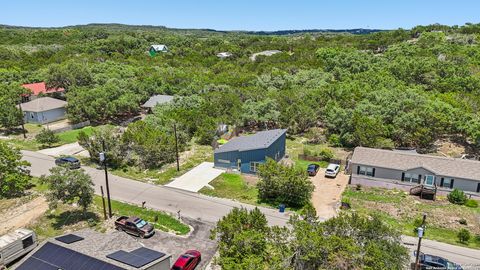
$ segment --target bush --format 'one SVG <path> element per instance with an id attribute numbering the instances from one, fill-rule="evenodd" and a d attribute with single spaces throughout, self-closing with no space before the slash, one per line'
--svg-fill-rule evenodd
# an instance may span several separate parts
<path id="1" fill-rule="evenodd" d="M 356 184 L 356 189 L 355 187 L 356 191 L 361 191 L 362 189 L 362 185 L 360 184 Z"/>
<path id="2" fill-rule="evenodd" d="M 475 237 L 475 241 L 478 243 L 480 243 L 480 234 L 477 234 Z"/>
<path id="3" fill-rule="evenodd" d="M 467 225 L 467 220 L 463 218 L 458 221 L 458 222 L 463 225 Z"/>
<path id="4" fill-rule="evenodd" d="M 330 135 L 328 139 L 328 143 L 332 146 L 337 147 L 342 147 L 342 145 L 341 141 L 340 136 L 336 134 L 331 134 L 333 135 Z"/>
<path id="5" fill-rule="evenodd" d="M 478 202 L 476 200 L 472 199 L 468 199 L 465 203 L 465 206 L 473 208 L 477 208 L 478 206 Z"/>
<path id="6" fill-rule="evenodd" d="M 332 150 L 327 148 L 323 148 L 318 152 L 317 156 L 321 158 L 323 160 L 328 161 L 334 157 L 334 154 Z"/>
<path id="7" fill-rule="evenodd" d="M 417 233 L 418 231 L 418 229 L 421 225 L 422 227 L 423 219 L 422 217 L 418 217 L 414 219 L 413 223 L 414 229 L 414 233 Z M 425 231 L 424 234 L 425 236 Z"/>
<path id="8" fill-rule="evenodd" d="M 459 242 L 464 243 L 468 243 L 469 239 L 470 241 L 471 236 L 470 232 L 466 229 L 461 229 L 457 234 L 457 235 Z"/>
<path id="9" fill-rule="evenodd" d="M 304 146 L 303 153 L 305 156 L 313 156 L 313 152 L 308 148 L 305 148 Z"/>
<path id="10" fill-rule="evenodd" d="M 49 129 L 44 128 L 35 136 L 35 140 L 39 143 L 45 146 L 51 146 L 51 145 L 59 142 L 60 140 L 58 136 L 54 132 Z"/>
<path id="11" fill-rule="evenodd" d="M 449 193 L 447 197 L 449 201 L 450 202 L 454 204 L 463 205 L 464 205 L 467 199 L 467 197 L 462 190 L 456 189 L 456 188 L 451 192 Z"/>

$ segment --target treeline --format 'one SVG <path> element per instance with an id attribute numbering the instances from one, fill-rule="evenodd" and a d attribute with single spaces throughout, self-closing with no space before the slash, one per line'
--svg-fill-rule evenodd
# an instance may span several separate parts
<path id="1" fill-rule="evenodd" d="M 335 145 L 387 147 L 400 146 L 428 147 L 439 138 L 454 135 L 473 145 L 480 146 L 480 72 L 479 24 L 467 24 L 458 28 L 439 25 L 419 26 L 409 30 L 386 31 L 363 35 L 333 34 L 307 34 L 295 36 L 262 36 L 243 33 L 224 33 L 188 30 L 171 30 L 163 28 L 108 26 L 91 26 L 54 29 L 0 29 L 0 81 L 3 86 L 46 80 L 50 86 L 64 87 L 67 91 L 68 115 L 73 122 L 88 120 L 99 123 L 110 123 L 138 114 L 141 104 L 154 94 L 167 94 L 177 96 L 172 106 L 158 109 L 162 114 L 175 116 L 190 136 L 199 137 L 201 142 L 208 143 L 218 123 L 251 128 L 281 127 L 289 129 L 289 133 L 303 133 L 314 127 L 321 127 L 327 140 Z M 146 53 L 151 44 L 166 44 L 171 51 L 152 58 Z M 254 62 L 248 58 L 252 53 L 273 49 L 283 51 L 270 57 L 260 56 Z M 218 59 L 216 54 L 223 51 L 233 52 L 232 58 Z"/>

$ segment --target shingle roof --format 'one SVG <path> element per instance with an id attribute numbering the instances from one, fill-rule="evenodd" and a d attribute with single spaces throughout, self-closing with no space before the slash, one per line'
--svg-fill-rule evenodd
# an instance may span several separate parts
<path id="1" fill-rule="evenodd" d="M 355 164 L 360 164 L 369 166 L 393 169 L 405 171 L 421 167 L 434 173 L 441 176 L 448 176 L 454 178 L 460 178 L 480 181 L 480 162 L 472 160 L 460 159 L 419 154 L 408 152 L 403 152 L 379 149 L 361 147 L 357 147 L 354 151 L 351 162 Z"/>
<path id="2" fill-rule="evenodd" d="M 150 97 L 148 101 L 143 104 L 142 107 L 148 108 L 152 108 L 156 106 L 158 104 L 162 104 L 170 102 L 175 98 L 173 96 L 165 95 L 156 95 L 151 97 Z"/>
<path id="3" fill-rule="evenodd" d="M 274 129 L 276 130 L 260 131 L 253 135 L 237 137 L 234 138 L 227 143 L 223 145 L 216 149 L 215 149 L 214 153 L 220 153 L 234 151 L 245 151 L 259 149 L 267 148 L 288 130 L 284 129 Z"/>
<path id="4" fill-rule="evenodd" d="M 62 100 L 52 98 L 48 97 L 41 97 L 43 98 L 38 98 L 32 101 L 20 104 L 23 111 L 34 112 L 40 112 L 47 111 L 59 108 L 64 108 L 67 104 L 67 102 Z"/>
<path id="5" fill-rule="evenodd" d="M 25 88 L 29 89 L 32 93 L 34 96 L 38 95 L 42 93 L 44 94 L 58 92 L 62 92 L 66 90 L 63 88 L 47 88 L 45 82 L 39 82 L 37 83 L 23 84 L 22 86 Z"/>

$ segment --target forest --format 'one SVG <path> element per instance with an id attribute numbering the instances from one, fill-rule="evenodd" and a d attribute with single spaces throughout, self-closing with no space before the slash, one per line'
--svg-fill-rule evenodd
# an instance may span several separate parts
<path id="1" fill-rule="evenodd" d="M 427 149 L 439 138 L 452 137 L 474 147 L 480 146 L 480 24 L 466 24 L 461 26 L 433 25 L 361 34 L 317 32 L 309 33 L 302 32 L 284 35 L 173 29 L 168 28 L 118 25 L 90 25 L 59 28 L 38 28 L 0 27 L 0 125 L 6 128 L 18 125 L 18 113 L 15 106 L 22 91 L 21 84 L 44 81 L 51 87 L 62 87 L 66 89 L 68 117 L 73 122 L 89 121 L 99 124 L 117 123 L 140 112 L 140 105 L 154 94 L 175 95 L 173 104 L 155 109 L 153 115 L 145 123 L 137 124 L 127 137 L 128 141 L 149 141 L 133 131 L 162 137 L 162 132 L 171 132 L 171 122 L 177 123 L 185 140 L 196 137 L 200 143 L 209 144 L 212 140 L 218 123 L 247 129 L 288 128 L 289 134 L 301 134 L 318 127 L 328 142 L 335 146 L 408 147 Z M 148 50 L 152 44 L 166 44 L 170 52 L 149 56 Z M 253 62 L 249 57 L 255 52 L 280 49 L 281 53 L 270 56 L 258 56 Z M 220 52 L 230 52 L 233 56 L 223 59 L 215 56 Z"/>

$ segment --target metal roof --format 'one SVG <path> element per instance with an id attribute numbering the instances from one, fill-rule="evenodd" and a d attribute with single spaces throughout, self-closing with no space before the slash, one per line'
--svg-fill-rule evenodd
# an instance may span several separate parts
<path id="1" fill-rule="evenodd" d="M 360 147 L 356 147 L 351 160 L 352 163 L 376 167 L 406 171 L 417 168 L 423 168 L 436 174 L 436 175 L 480 181 L 480 161 L 453 158 L 427 155 L 424 155 L 415 153 Z"/>
<path id="2" fill-rule="evenodd" d="M 262 149 L 267 148 L 287 131 L 286 129 L 274 129 L 276 130 L 261 131 L 254 134 L 253 135 L 236 137 L 231 140 L 225 144 L 216 149 L 215 149 L 214 153 L 220 153 L 234 151 L 246 151 L 258 149 Z"/>
<path id="3" fill-rule="evenodd" d="M 153 44 L 155 45 L 151 45 L 151 49 L 152 48 L 156 51 L 167 51 L 168 49 L 168 47 L 166 45 L 162 44 Z"/>
<path id="4" fill-rule="evenodd" d="M 67 103 L 66 101 L 48 97 L 41 97 L 43 98 L 38 98 L 28 102 L 20 104 L 23 111 L 32 112 L 40 112 L 47 111 L 59 108 L 63 108 L 66 107 Z"/>
<path id="5" fill-rule="evenodd" d="M 170 102 L 174 99 L 174 96 L 166 95 L 156 95 L 151 97 L 150 97 L 148 101 L 143 104 L 142 107 L 147 108 L 152 108 L 159 104 L 162 104 Z"/>
<path id="6" fill-rule="evenodd" d="M 33 233 L 33 231 L 26 229 L 18 229 L 14 231 L 0 237 L 0 248 L 2 248 L 16 241 L 17 240 L 22 238 Z"/>

